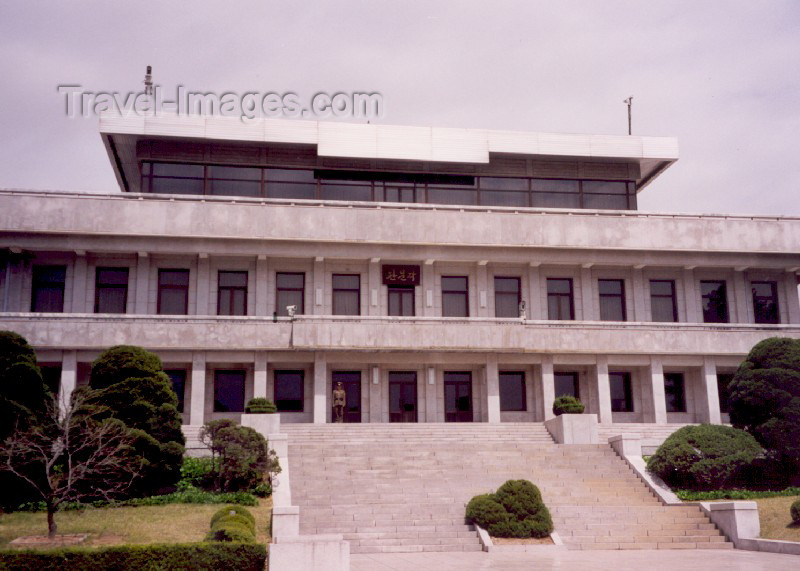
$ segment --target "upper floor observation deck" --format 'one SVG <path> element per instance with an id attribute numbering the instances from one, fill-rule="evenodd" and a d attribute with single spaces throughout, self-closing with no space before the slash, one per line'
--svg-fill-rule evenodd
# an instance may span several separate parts
<path id="1" fill-rule="evenodd" d="M 675 138 L 630 136 L 544 133 L 268 119 L 255 119 L 246 123 L 236 118 L 204 116 L 102 116 L 99 129 L 122 192 L 265 198 L 484 206 L 619 210 L 636 210 L 636 194 L 679 158 Z"/>

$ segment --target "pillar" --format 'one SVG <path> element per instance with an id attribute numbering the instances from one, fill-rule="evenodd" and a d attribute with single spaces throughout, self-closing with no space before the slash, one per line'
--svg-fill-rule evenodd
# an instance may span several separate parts
<path id="1" fill-rule="evenodd" d="M 749 314 L 748 305 L 748 296 L 750 292 L 744 275 L 744 271 L 740 270 L 735 270 L 733 284 L 733 299 L 735 308 L 730 308 L 729 313 L 730 323 L 754 323 L 754 317 Z M 730 292 L 728 295 L 730 304 Z"/>
<path id="2" fill-rule="evenodd" d="M 306 310 L 310 314 L 325 314 L 324 299 L 325 299 L 324 290 L 324 281 L 325 277 L 324 272 L 324 258 L 320 257 L 316 257 L 313 265 L 312 292 L 312 298 L 313 306 L 310 311 Z M 329 314 L 332 313 L 332 309 L 326 312 Z"/>
<path id="3" fill-rule="evenodd" d="M 380 378 L 380 370 L 378 366 L 372 366 L 370 369 L 369 398 L 370 423 L 377 423 L 382 422 L 382 404 Z"/>
<path id="4" fill-rule="evenodd" d="M 613 423 L 613 418 L 611 406 L 611 399 L 607 357 L 603 355 L 598 355 L 595 368 L 598 400 L 598 419 L 600 423 L 610 424 Z"/>
<path id="5" fill-rule="evenodd" d="M 193 354 L 191 373 L 191 391 L 190 398 L 189 425 L 200 425 L 204 424 L 204 420 L 206 396 L 206 360 L 205 353 L 197 352 Z"/>
<path id="6" fill-rule="evenodd" d="M 427 367 L 426 372 L 426 380 L 427 380 L 425 392 L 426 406 L 426 422 L 437 422 L 437 404 L 435 367 Z"/>
<path id="7" fill-rule="evenodd" d="M 488 298 L 490 290 L 489 285 L 487 261 L 480 261 L 477 266 L 476 273 L 477 306 L 475 314 L 478 317 L 492 317 L 495 315 L 490 315 L 489 310 Z"/>
<path id="8" fill-rule="evenodd" d="M 211 307 L 210 292 L 210 286 L 211 280 L 209 259 L 207 254 L 200 254 L 197 267 L 196 288 L 196 302 L 195 315 L 215 315 L 218 311 L 215 303 L 213 308 Z"/>
<path id="9" fill-rule="evenodd" d="M 719 399 L 716 363 L 712 357 L 705 356 L 701 370 L 701 401 L 698 408 L 699 420 L 713 424 L 721 424 L 721 415 Z"/>
<path id="10" fill-rule="evenodd" d="M 138 252 L 137 263 L 135 290 L 135 295 L 134 314 L 148 314 L 149 291 L 150 275 L 150 258 L 147 252 Z"/>
<path id="11" fill-rule="evenodd" d="M 423 289 L 422 312 L 423 316 L 435 316 L 435 281 L 434 260 L 426 260 L 422 268 L 422 277 L 421 286 Z"/>
<path id="12" fill-rule="evenodd" d="M 78 252 L 76 256 L 73 268 L 72 290 L 71 301 L 71 313 L 83 313 L 92 312 L 93 308 L 87 307 L 87 300 L 86 298 L 87 292 L 88 273 L 86 252 Z"/>
<path id="13" fill-rule="evenodd" d="M 651 401 L 652 409 L 649 415 L 648 421 L 658 424 L 666 424 L 667 420 L 663 367 L 661 359 L 657 357 L 651 357 L 651 362 L 649 368 L 649 384 L 645 382 L 643 389 L 647 391 Z"/>
<path id="14" fill-rule="evenodd" d="M 648 321 L 646 309 L 649 289 L 643 274 L 643 269 L 635 267 L 633 271 L 632 288 L 633 312 L 627 316 L 629 320 L 639 322 L 644 322 Z"/>
<path id="15" fill-rule="evenodd" d="M 255 279 L 255 307 L 251 314 L 258 316 L 270 316 L 274 310 L 268 306 L 268 263 L 265 255 L 259 255 L 256 260 Z"/>
<path id="16" fill-rule="evenodd" d="M 328 407 L 327 402 L 327 363 L 325 354 L 321 352 L 316 352 L 314 362 L 314 381 L 313 385 L 314 389 L 313 422 L 316 424 L 323 424 L 327 422 L 327 411 Z"/>
<path id="17" fill-rule="evenodd" d="M 367 312 L 368 315 L 380 315 L 380 301 L 381 281 L 380 258 L 372 258 L 369 263 L 368 276 L 368 284 L 369 292 Z"/>
<path id="18" fill-rule="evenodd" d="M 487 360 L 485 368 L 486 373 L 487 409 L 487 422 L 492 423 L 501 423 L 500 408 L 499 379 L 498 362 L 497 355 L 491 355 Z"/>
<path id="19" fill-rule="evenodd" d="M 541 295 L 540 270 L 538 264 L 531 263 L 528 272 L 528 289 L 529 293 L 526 302 L 526 308 L 527 318 L 531 320 L 538 320 L 547 319 L 547 316 L 543 313 L 541 305 Z"/>
<path id="20" fill-rule="evenodd" d="M 253 398 L 267 398 L 267 380 L 268 358 L 267 354 L 262 352 L 256 352 L 254 360 L 253 394 Z"/>
<path id="21" fill-rule="evenodd" d="M 75 390 L 77 381 L 77 352 L 73 350 L 63 352 L 61 373 L 59 391 L 59 405 L 63 411 L 69 405 L 73 391 Z"/>
<path id="22" fill-rule="evenodd" d="M 784 296 L 786 308 L 786 323 L 791 324 L 800 324 L 800 298 L 798 294 L 798 277 L 796 271 L 786 271 L 784 282 L 785 288 L 785 292 Z"/>
<path id="23" fill-rule="evenodd" d="M 583 266 L 580 273 L 581 287 L 582 311 L 582 320 L 587 321 L 595 320 L 599 318 L 594 313 L 594 298 L 593 291 L 594 289 L 590 266 Z"/>
<path id="24" fill-rule="evenodd" d="M 542 419 L 547 420 L 554 418 L 552 408 L 555 397 L 555 388 L 553 364 L 553 358 L 550 354 L 543 357 L 541 368 L 541 374 L 542 380 L 541 387 Z"/>
<path id="25" fill-rule="evenodd" d="M 702 322 L 702 315 L 699 310 L 699 300 L 694 277 L 694 272 L 692 268 L 685 268 L 683 274 L 683 279 L 684 299 L 686 310 L 686 322 L 693 323 L 698 323 Z"/>

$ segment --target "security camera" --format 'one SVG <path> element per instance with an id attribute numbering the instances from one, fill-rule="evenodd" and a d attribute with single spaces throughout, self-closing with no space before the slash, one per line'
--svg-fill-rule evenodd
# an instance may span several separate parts
<path id="1" fill-rule="evenodd" d="M 290 318 L 294 318 L 297 309 L 297 305 L 289 305 L 287 306 L 286 307 L 287 313 Z"/>

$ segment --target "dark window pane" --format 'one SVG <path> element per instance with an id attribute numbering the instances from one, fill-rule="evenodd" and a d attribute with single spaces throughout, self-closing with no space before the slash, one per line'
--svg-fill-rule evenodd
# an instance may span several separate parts
<path id="1" fill-rule="evenodd" d="M 204 169 L 203 165 L 178 164 L 160 163 L 153 163 L 153 174 L 157 176 L 180 177 L 184 177 L 203 178 L 204 174 Z"/>
<path id="2" fill-rule="evenodd" d="M 159 270 L 159 285 L 170 286 L 189 286 L 189 270 L 184 270 Z"/>
<path id="3" fill-rule="evenodd" d="M 224 179 L 248 181 L 261 181 L 261 168 L 245 167 L 213 166 L 208 166 L 208 176 L 213 179 Z"/>
<path id="4" fill-rule="evenodd" d="M 444 276 L 441 278 L 442 296 L 442 316 L 447 317 L 467 317 L 469 314 L 468 299 L 468 278 L 459 276 Z"/>
<path id="5" fill-rule="evenodd" d="M 128 275 L 128 268 L 97 268 L 96 273 L 95 306 L 95 313 L 121 314 L 126 312 Z"/>
<path id="6" fill-rule="evenodd" d="M 518 190 L 528 191 L 528 179 L 524 178 L 511 178 L 489 177 L 480 177 L 480 185 L 481 189 L 504 190 Z"/>
<path id="7" fill-rule="evenodd" d="M 61 374 L 62 370 L 61 365 L 39 365 L 45 387 L 55 396 L 59 394 Z"/>
<path id="8" fill-rule="evenodd" d="M 562 180 L 540 179 L 533 179 L 532 183 L 534 192 L 549 193 L 568 193 L 579 194 L 579 181 L 575 180 Z"/>
<path id="9" fill-rule="evenodd" d="M 304 409 L 303 403 L 304 391 L 304 371 L 275 371 L 274 376 L 274 401 L 279 412 L 302 412 Z"/>
<path id="10" fill-rule="evenodd" d="M 247 272 L 239 271 L 220 271 L 218 275 L 218 315 L 247 315 Z"/>
<path id="11" fill-rule="evenodd" d="M 232 371 L 215 371 L 214 396 L 214 412 L 244 412 L 245 371 L 241 370 L 234 370 Z"/>
<path id="12" fill-rule="evenodd" d="M 704 322 L 709 323 L 726 323 L 729 321 L 726 285 L 725 281 L 701 281 L 701 290 Z"/>
<path id="13" fill-rule="evenodd" d="M 612 412 L 633 412 L 633 405 L 631 381 L 630 373 L 618 373 L 609 373 L 609 379 L 611 398 Z"/>
<path id="14" fill-rule="evenodd" d="M 257 197 L 261 195 L 261 183 L 257 181 L 218 180 L 213 179 L 209 181 L 209 192 L 211 195 L 232 196 Z"/>
<path id="15" fill-rule="evenodd" d="M 31 309 L 32 312 L 50 312 L 59 313 L 64 311 L 64 297 L 66 270 L 66 266 L 34 266 L 33 271 Z"/>
<path id="16" fill-rule="evenodd" d="M 430 188 L 429 186 L 427 193 L 429 203 L 441 204 L 464 205 L 473 205 L 477 203 L 477 192 L 474 190 L 467 190 L 452 188 Z"/>
<path id="17" fill-rule="evenodd" d="M 248 275 L 246 271 L 219 271 L 219 287 L 247 287 Z"/>
<path id="18" fill-rule="evenodd" d="M 587 209 L 603 209 L 624 210 L 628 209 L 628 200 L 626 195 L 599 195 L 585 194 L 583 197 L 583 207 Z"/>
<path id="19" fill-rule="evenodd" d="M 332 280 L 333 291 L 332 292 L 332 310 L 334 315 L 360 315 L 360 275 L 333 275 Z"/>
<path id="20" fill-rule="evenodd" d="M 525 376 L 523 372 L 499 372 L 500 408 L 501 411 L 526 411 Z"/>
<path id="21" fill-rule="evenodd" d="M 600 311 L 600 319 L 604 321 L 624 321 L 626 318 L 626 312 L 624 294 L 624 284 L 623 280 L 598 280 L 599 299 Z"/>
<path id="22" fill-rule="evenodd" d="M 172 384 L 172 387 L 178 399 L 178 412 L 184 412 L 185 389 L 186 385 L 186 370 L 182 369 L 165 369 L 164 371 L 170 379 Z"/>
<path id="23" fill-rule="evenodd" d="M 576 194 L 544 193 L 533 193 L 531 196 L 532 206 L 546 208 L 580 208 L 580 196 Z"/>
<path id="24" fill-rule="evenodd" d="M 164 194 L 178 194 L 201 195 L 204 193 L 204 184 L 203 179 L 157 178 L 152 178 L 152 192 Z"/>
<path id="25" fill-rule="evenodd" d="M 292 169 L 281 169 L 271 168 L 266 170 L 266 177 L 268 181 L 282 181 L 297 182 L 314 183 L 315 181 L 314 170 Z"/>
<path id="26" fill-rule="evenodd" d="M 495 287 L 495 311 L 496 317 L 519 317 L 520 289 L 520 278 L 515 278 L 495 277 L 494 281 Z"/>
<path id="27" fill-rule="evenodd" d="M 681 373 L 664 373 L 666 408 L 667 412 L 686 412 L 684 376 L 684 375 Z"/>
<path id="28" fill-rule="evenodd" d="M 498 191 L 488 190 L 482 190 L 480 197 L 480 204 L 490 206 L 527 207 L 529 201 L 527 192 Z"/>
<path id="29" fill-rule="evenodd" d="M 286 307 L 290 305 L 296 306 L 296 314 L 304 314 L 304 273 L 276 273 L 276 311 L 278 315 L 284 316 L 288 315 Z"/>
<path id="30" fill-rule="evenodd" d="M 300 199 L 314 199 L 316 191 L 316 184 L 291 183 L 275 182 L 268 182 L 267 187 L 267 196 L 271 198 Z"/>
<path id="31" fill-rule="evenodd" d="M 468 288 L 468 277 L 452 277 L 443 276 L 441 279 L 442 291 L 457 291 L 466 292 Z"/>
<path id="32" fill-rule="evenodd" d="M 324 200 L 359 201 L 372 201 L 371 186 L 360 186 L 344 184 L 322 184 L 320 187 L 320 198 Z"/>
<path id="33" fill-rule="evenodd" d="M 577 372 L 554 372 L 555 397 L 564 396 L 571 396 L 576 398 L 580 398 L 579 393 L 579 378 Z"/>
<path id="34" fill-rule="evenodd" d="M 720 411 L 724 413 L 729 413 L 730 391 L 730 385 L 733 380 L 734 374 L 720 373 L 717 376 Z"/>
<path id="35" fill-rule="evenodd" d="M 675 293 L 675 282 L 671 280 L 650 280 L 652 320 L 655 322 L 677 322 L 677 309 Z"/>
<path id="36" fill-rule="evenodd" d="M 625 195 L 627 192 L 627 183 L 623 181 L 582 181 L 582 189 L 584 193 L 607 194 Z"/>
<path id="37" fill-rule="evenodd" d="M 548 319 L 553 320 L 574 320 L 574 314 L 572 284 L 572 279 L 548 278 L 547 283 L 548 309 Z"/>
<path id="38" fill-rule="evenodd" d="M 780 322 L 778 303 L 777 282 L 751 282 L 752 289 L 754 312 L 755 323 L 764 324 L 776 324 Z"/>
<path id="39" fill-rule="evenodd" d="M 158 293 L 158 305 L 157 310 L 159 314 L 186 315 L 188 310 L 189 270 L 159 270 Z"/>
<path id="40" fill-rule="evenodd" d="M 401 286 L 388 286 L 388 310 L 390 316 L 415 316 L 414 299 L 414 288 Z"/>

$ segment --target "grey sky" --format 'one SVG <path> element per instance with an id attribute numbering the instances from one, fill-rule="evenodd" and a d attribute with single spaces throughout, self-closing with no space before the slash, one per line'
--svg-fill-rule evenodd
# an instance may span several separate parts
<path id="1" fill-rule="evenodd" d="M 409 2 L 389 1 L 304 3 L 292 2 L 47 2 L 16 0 L 0 5 L 0 187 L 114 192 L 118 189 L 97 131 L 97 119 L 67 119 L 57 84 L 80 84 L 89 91 L 139 91 L 146 64 L 154 66 L 155 81 L 168 91 L 180 83 L 190 90 L 298 92 L 305 99 L 317 92 L 378 91 L 387 105 L 382 123 L 539 131 L 625 134 L 627 126 L 623 99 L 634 94 L 634 134 L 677 136 L 682 158 L 640 196 L 640 210 L 800 215 L 800 161 L 793 141 L 800 131 L 800 1 L 683 1 Z"/>

